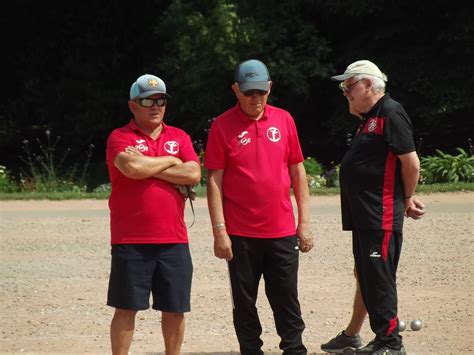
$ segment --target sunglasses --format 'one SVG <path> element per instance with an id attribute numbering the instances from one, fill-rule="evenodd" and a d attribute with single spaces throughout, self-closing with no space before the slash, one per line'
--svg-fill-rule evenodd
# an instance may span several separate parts
<path id="1" fill-rule="evenodd" d="M 250 90 L 248 90 L 244 92 L 242 92 L 244 96 L 249 97 L 253 96 L 255 94 L 262 96 L 267 95 L 269 91 L 254 89 Z"/>
<path id="2" fill-rule="evenodd" d="M 365 79 L 360 79 L 351 84 L 347 86 L 346 87 L 345 82 L 341 82 L 339 85 L 339 89 L 346 93 L 349 93 L 354 86 L 359 82 Z"/>
<path id="3" fill-rule="evenodd" d="M 149 98 L 145 98 L 137 100 L 142 107 L 147 107 L 147 108 L 151 107 L 155 104 L 159 107 L 161 107 L 166 106 L 167 102 L 167 98 L 166 97 L 162 97 L 162 98 L 153 99 Z"/>

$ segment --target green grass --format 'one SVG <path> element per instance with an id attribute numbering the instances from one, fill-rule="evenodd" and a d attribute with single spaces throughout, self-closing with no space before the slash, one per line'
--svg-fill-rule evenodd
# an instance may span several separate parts
<path id="1" fill-rule="evenodd" d="M 93 199 L 108 199 L 109 194 L 105 192 L 98 193 L 94 192 L 87 193 L 83 192 L 17 192 L 13 193 L 0 193 L 0 200 L 70 200 Z"/>
<path id="2" fill-rule="evenodd" d="M 417 193 L 425 193 L 450 192 L 455 192 L 474 191 L 474 183 L 459 182 L 457 183 L 438 183 L 434 184 L 418 185 L 416 189 Z"/>
<path id="3" fill-rule="evenodd" d="M 310 195 L 313 196 L 324 196 L 337 195 L 340 193 L 340 189 L 337 187 L 314 187 L 309 189 L 310 191 Z"/>
<path id="4" fill-rule="evenodd" d="M 88 193 L 80 192 L 25 192 L 23 193 L 17 192 L 15 193 L 0 193 L 0 200 L 70 200 L 93 199 L 108 199 L 109 195 L 107 192 L 92 192 Z M 425 194 L 443 192 L 455 192 L 474 191 L 474 183 L 445 183 L 441 184 L 418 185 L 417 189 L 417 193 L 421 194 Z M 311 188 L 310 193 L 312 196 L 337 195 L 339 194 L 339 188 L 330 188 L 323 187 L 319 188 Z M 198 197 L 206 197 L 206 187 L 199 185 L 196 188 L 196 193 Z"/>
<path id="5" fill-rule="evenodd" d="M 455 192 L 474 191 L 474 183 L 457 182 L 459 183 L 440 183 L 425 185 L 418 185 L 415 193 L 424 194 L 443 192 Z M 310 188 L 310 193 L 312 196 L 316 195 L 332 195 L 339 194 L 340 191 L 339 188 Z"/>

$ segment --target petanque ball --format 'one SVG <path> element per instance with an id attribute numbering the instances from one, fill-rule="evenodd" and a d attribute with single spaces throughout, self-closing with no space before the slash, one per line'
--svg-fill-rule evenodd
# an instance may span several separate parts
<path id="1" fill-rule="evenodd" d="M 398 329 L 401 332 L 405 330 L 406 328 L 406 324 L 403 320 L 399 320 Z"/>
<path id="2" fill-rule="evenodd" d="M 418 319 L 417 320 L 413 320 L 410 325 L 411 329 L 414 331 L 419 331 L 422 327 L 422 321 Z"/>

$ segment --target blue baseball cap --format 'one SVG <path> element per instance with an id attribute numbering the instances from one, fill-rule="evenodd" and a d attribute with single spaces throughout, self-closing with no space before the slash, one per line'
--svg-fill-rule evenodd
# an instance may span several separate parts
<path id="1" fill-rule="evenodd" d="M 271 79 L 267 68 L 264 63 L 258 60 L 253 59 L 242 62 L 236 69 L 235 74 L 235 81 L 238 85 L 240 91 L 243 92 L 255 89 L 260 90 L 269 91 L 270 87 L 270 83 Z"/>
<path id="2" fill-rule="evenodd" d="M 164 82 L 158 77 L 150 74 L 146 74 L 139 77 L 132 85 L 130 89 L 130 99 L 141 98 L 145 98 L 151 96 L 155 94 L 163 94 L 169 97 L 169 96 L 166 92 L 166 86 Z"/>

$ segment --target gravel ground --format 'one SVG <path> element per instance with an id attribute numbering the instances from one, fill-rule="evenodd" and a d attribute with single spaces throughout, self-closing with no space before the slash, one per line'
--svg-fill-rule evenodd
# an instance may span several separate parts
<path id="1" fill-rule="evenodd" d="M 0 353 L 110 353 L 108 331 L 113 310 L 105 305 L 110 259 L 108 210 L 107 201 L 0 201 L 1 258 L 0 271 Z M 474 352 L 474 324 L 473 319 L 474 193 L 447 193 L 421 196 L 429 213 L 420 221 L 406 220 L 403 249 L 398 272 L 399 302 L 399 317 L 408 323 L 414 319 L 421 319 L 424 327 L 419 331 L 406 330 L 402 333 L 407 351 L 413 354 L 432 353 L 455 354 Z M 339 197 L 311 197 L 312 223 L 316 239 L 315 250 L 301 256 L 299 283 L 300 300 L 306 327 L 304 335 L 305 343 L 311 353 L 320 352 L 320 344 L 340 332 L 349 320 L 354 289 L 350 233 L 340 231 Z M 225 263 L 213 256 L 211 231 L 205 199 L 198 199 L 195 204 L 196 224 L 189 230 L 194 267 L 192 298 L 192 312 L 186 315 L 186 334 L 182 350 L 186 353 L 237 353 L 238 347 L 232 325 L 229 286 Z M 160 318 L 156 311 L 148 310 L 138 314 L 132 353 L 163 352 Z M 278 353 L 278 339 L 268 303 L 261 288 L 258 303 L 263 330 L 264 351 Z M 366 342 L 373 338 L 367 321 L 361 335 Z M 186 214 L 188 223 L 192 219 L 188 204 Z"/>

